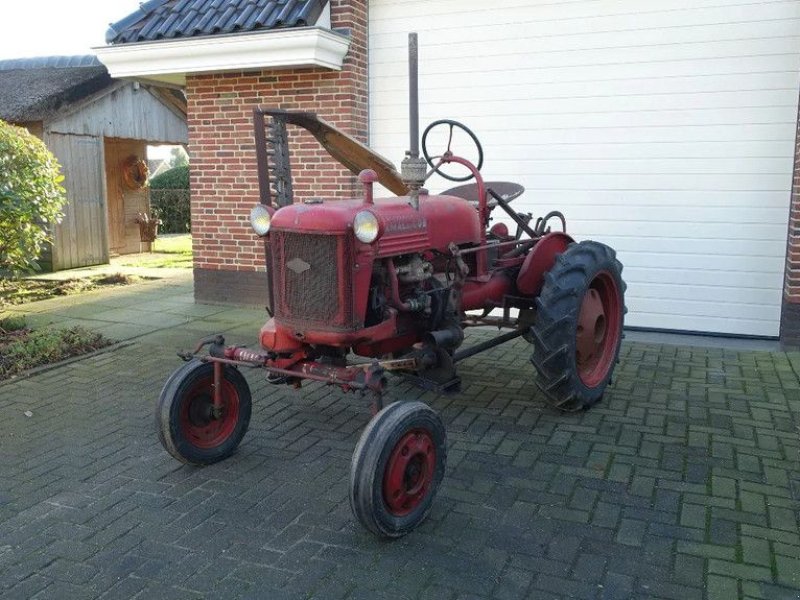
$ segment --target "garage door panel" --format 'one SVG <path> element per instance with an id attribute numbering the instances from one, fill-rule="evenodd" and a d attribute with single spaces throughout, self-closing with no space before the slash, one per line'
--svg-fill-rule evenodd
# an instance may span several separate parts
<path id="1" fill-rule="evenodd" d="M 752 173 L 724 174 L 689 174 L 676 172 L 672 173 L 638 174 L 600 174 L 588 175 L 577 173 L 569 175 L 531 174 L 525 179 L 531 181 L 530 189 L 537 188 L 550 190 L 565 189 L 631 190 L 671 190 L 676 191 L 693 190 L 697 191 L 710 190 L 750 191 L 754 192 L 787 190 L 791 175 L 756 174 Z M 511 177 L 515 174 L 524 173 L 523 165 L 509 162 L 512 167 L 505 169 L 485 169 L 487 175 L 492 179 L 503 179 Z"/>
<path id="2" fill-rule="evenodd" d="M 667 64 L 713 60 L 720 61 L 726 69 L 734 67 L 731 61 L 780 56 L 784 57 L 781 64 L 791 64 L 798 39 L 794 36 L 753 39 L 746 46 L 735 40 L 695 43 L 613 47 L 593 48 L 590 65 L 620 65 L 650 62 Z M 534 63 L 526 66 L 532 69 L 578 66 L 585 67 L 587 63 L 584 49 L 554 51 L 549 39 L 542 39 L 526 48 L 537 57 Z M 505 37 L 492 43 L 480 57 L 466 61 L 460 70 L 467 71 L 474 59 L 476 70 L 485 65 L 495 66 L 500 62 L 506 62 L 517 71 L 520 66 L 517 40 Z M 373 53 L 373 65 L 385 76 L 396 71 L 398 67 L 393 55 L 402 48 L 389 48 Z M 438 57 L 434 46 L 425 46 L 426 52 L 422 57 L 435 67 L 449 59 Z M 472 42 L 463 39 L 453 45 L 462 46 L 464 53 L 468 56 Z M 752 64 L 763 65 L 763 61 L 755 60 Z"/>
<path id="3" fill-rule="evenodd" d="M 642 157 L 642 148 L 634 143 L 600 143 L 589 146 L 582 144 L 558 144 L 524 143 L 521 139 L 514 143 L 504 145 L 502 149 L 504 156 L 519 156 L 528 161 L 562 161 L 566 158 L 570 161 L 584 160 L 588 161 L 603 160 L 607 161 L 657 159 L 682 160 L 687 161 L 693 159 L 709 160 L 724 159 L 730 161 L 754 158 L 787 160 L 787 153 L 792 153 L 794 146 L 794 139 L 762 141 L 696 142 L 653 143 L 649 144 L 647 156 Z M 496 146 L 500 143 L 497 135 L 481 135 L 481 139 Z M 782 172 L 784 172 L 786 162 L 781 162 Z M 487 160 L 495 158 L 487 156 Z"/>
<path id="4" fill-rule="evenodd" d="M 666 3 L 655 5 L 632 1 L 607 3 L 590 1 L 553 4 L 545 2 L 509 4 L 486 9 L 486 3 L 441 1 L 394 4 L 390 1 L 370 3 L 387 8 L 376 14 L 372 9 L 371 20 L 378 29 L 375 33 L 379 35 L 381 24 L 397 32 L 407 31 L 412 27 L 439 30 L 440 42 L 479 35 L 486 31 L 489 39 L 508 38 L 524 39 L 533 29 L 541 34 L 566 36 L 593 32 L 636 31 L 716 25 L 722 23 L 756 23 L 777 19 L 800 18 L 796 3 L 790 1 L 750 3 L 735 2 L 706 6 Z M 446 19 L 447 26 L 443 27 L 436 14 Z M 570 10 L 575 11 L 567 17 Z"/>
<path id="5" fill-rule="evenodd" d="M 770 290 L 769 294 L 774 293 L 775 285 L 782 275 L 782 270 L 778 272 L 749 272 L 745 274 L 739 270 L 730 271 L 718 270 L 716 263 L 708 266 L 714 270 L 705 269 L 683 268 L 658 268 L 650 264 L 643 267 L 636 267 L 624 262 L 624 274 L 626 278 L 636 281 L 641 284 L 652 283 L 673 287 L 680 290 L 685 286 L 697 285 L 712 288 L 716 285 L 721 289 L 730 288 L 737 290 L 744 288 L 760 290 Z M 771 303 L 772 299 L 771 294 L 767 303 Z M 708 282 L 713 281 L 713 285 Z"/>
<path id="6" fill-rule="evenodd" d="M 429 61 L 432 74 L 444 70 L 452 74 L 448 78 L 421 77 L 420 86 L 425 96 L 459 85 L 459 93 L 453 93 L 453 98 L 470 99 L 469 84 L 479 83 L 484 86 L 502 86 L 502 90 L 495 89 L 496 99 L 526 100 L 525 86 L 542 86 L 536 95 L 546 98 L 616 96 L 685 93 L 770 89 L 791 89 L 786 80 L 786 73 L 797 73 L 797 61 L 781 54 L 776 62 L 770 57 L 759 57 L 694 61 L 678 61 L 659 63 L 636 63 L 608 65 L 590 62 L 586 65 L 563 65 L 547 67 L 540 65 L 537 57 L 532 56 L 528 62 L 509 65 L 499 60 L 475 59 L 476 64 L 459 66 L 453 60 Z M 404 67 L 395 63 L 382 67 L 377 81 L 395 82 L 398 88 L 387 88 L 398 93 L 402 88 L 399 83 L 406 74 Z M 498 70 L 506 71 L 505 81 L 496 81 L 489 73 Z M 747 74 L 745 84 L 732 76 Z M 394 95 L 387 100 L 401 104 L 401 98 Z M 680 82 L 671 81 L 672 78 L 683 78 Z M 675 83 L 683 84 L 677 92 Z M 785 76 L 781 78 L 775 76 L 776 72 Z M 455 83 L 457 75 L 462 77 Z"/>
<path id="7" fill-rule="evenodd" d="M 661 77 L 694 77 L 718 74 L 767 73 L 777 71 L 796 71 L 800 61 L 797 56 L 789 54 L 776 55 L 665 61 L 647 64 L 638 62 L 607 64 L 593 59 L 584 63 L 551 63 L 538 56 L 530 60 L 509 65 L 493 57 L 474 57 L 460 65 L 453 65 L 453 59 L 432 58 L 427 61 L 432 72 L 447 69 L 449 73 L 471 77 L 477 72 L 482 73 L 500 69 L 506 70 L 518 85 L 562 81 L 580 81 L 584 82 L 635 79 L 643 76 L 648 65 Z M 388 63 L 381 68 L 381 78 L 401 78 L 406 75 L 406 64 Z M 598 71 L 602 66 L 602 79 L 598 78 Z M 420 60 L 426 61 L 423 55 Z"/>
<path id="8" fill-rule="evenodd" d="M 523 120 L 512 130 L 515 140 L 543 144 L 585 144 L 632 143 L 641 144 L 642 152 L 649 152 L 649 144 L 657 143 L 688 142 L 766 140 L 788 141 L 786 123 L 774 124 L 735 124 L 712 126 L 698 126 L 689 128 L 645 127 L 634 128 L 622 126 L 590 129 L 577 126 L 570 128 L 528 128 Z M 421 110 L 421 122 L 424 126 L 440 118 L 460 118 L 477 133 L 479 138 L 487 142 L 485 150 L 492 156 L 505 156 L 503 138 L 508 139 L 508 130 L 497 131 L 484 117 L 474 117 L 468 120 L 454 108 L 447 113 L 430 111 L 426 109 Z M 399 160 L 408 144 L 407 122 L 382 123 L 375 119 L 372 123 L 371 134 L 383 155 Z M 493 168 L 488 163 L 486 168 Z M 493 140 L 493 146 L 488 145 Z"/>
<path id="9" fill-rule="evenodd" d="M 488 180 L 504 180 L 517 181 L 528 190 L 527 197 L 521 204 L 538 205 L 534 198 L 547 198 L 558 193 L 566 194 L 583 190 L 592 189 L 598 192 L 616 193 L 621 197 L 629 198 L 637 194 L 644 195 L 661 191 L 673 192 L 677 195 L 692 192 L 700 196 L 707 192 L 747 193 L 756 198 L 762 193 L 770 194 L 779 192 L 788 193 L 790 175 L 753 174 L 743 173 L 733 175 L 689 174 L 684 173 L 592 175 L 577 173 L 568 175 L 526 174 L 522 165 L 508 161 L 508 169 L 483 169 L 484 177 Z M 436 176 L 429 181 L 429 189 L 442 190 L 454 185 Z M 785 199 L 784 204 L 788 217 L 788 206 Z"/>
<path id="10" fill-rule="evenodd" d="M 594 233 L 602 233 L 607 236 L 613 236 L 637 238 L 646 230 L 653 227 L 658 228 L 660 237 L 648 236 L 647 239 L 662 239 L 666 241 L 673 241 L 683 248 L 693 248 L 693 240 L 703 240 L 703 244 L 713 244 L 715 248 L 727 244 L 732 247 L 737 243 L 741 249 L 742 239 L 753 244 L 747 248 L 755 247 L 760 242 L 767 244 L 774 244 L 773 240 L 781 233 L 785 233 L 783 225 L 740 225 L 732 223 L 694 222 L 678 223 L 644 219 L 639 221 L 623 220 L 624 212 L 608 212 L 605 217 L 589 220 L 583 218 L 574 211 L 570 211 L 568 223 L 571 231 L 580 232 L 586 235 Z M 666 237 L 669 232 L 672 237 Z M 776 245 L 780 249 L 782 245 Z"/>
<path id="11" fill-rule="evenodd" d="M 610 160 L 599 156 L 589 159 L 573 157 L 567 162 L 562 159 L 532 158 L 520 151 L 514 161 L 515 166 L 520 167 L 522 172 L 538 175 L 544 174 L 553 175 L 571 175 L 576 173 L 584 175 L 641 174 L 682 174 L 740 174 L 744 167 L 750 174 L 776 174 L 782 176 L 791 168 L 791 159 L 785 156 L 762 158 L 751 157 L 744 161 L 739 157 L 713 158 L 633 158 Z M 516 156 L 504 153 L 503 156 Z M 492 157 L 496 160 L 500 157 Z"/>
<path id="12" fill-rule="evenodd" d="M 744 288 L 740 286 L 702 285 L 687 285 L 679 286 L 671 283 L 643 282 L 639 281 L 638 290 L 642 297 L 651 298 L 658 298 L 662 300 L 681 301 L 687 299 L 697 303 L 719 304 L 720 300 L 725 299 L 726 295 L 739 293 L 742 289 L 746 289 L 748 293 L 749 306 L 754 305 L 761 309 L 768 307 L 771 303 L 773 290 L 751 286 Z"/>
<path id="13" fill-rule="evenodd" d="M 650 329 L 695 332 L 704 333 L 708 332 L 726 335 L 770 337 L 777 337 L 780 328 L 775 323 L 779 316 L 768 319 L 753 319 L 747 316 L 738 318 L 735 322 L 725 316 L 702 316 L 684 315 L 678 316 L 669 313 L 649 312 L 640 308 L 637 312 L 639 323 L 632 322 L 630 317 L 626 318 L 626 326 Z"/>
<path id="14" fill-rule="evenodd" d="M 640 111 L 664 111 L 738 109 L 745 107 L 761 107 L 765 108 L 793 106 L 797 101 L 797 90 L 790 88 L 782 90 L 750 90 L 665 94 L 659 95 L 647 94 L 620 96 L 593 96 L 560 98 L 557 104 L 550 98 L 531 98 L 526 85 L 510 87 L 506 84 L 503 88 L 503 98 L 499 100 L 496 91 L 487 90 L 482 87 L 465 87 L 461 76 L 453 78 L 461 81 L 448 88 L 438 83 L 436 87 L 425 88 L 424 93 L 426 105 L 435 105 L 445 102 L 452 102 L 453 98 L 469 94 L 471 98 L 482 98 L 486 101 L 518 102 L 524 100 L 524 109 L 530 114 L 588 114 L 613 112 L 636 113 Z M 403 106 L 408 102 L 402 89 L 375 93 L 375 101 L 388 106 Z M 516 105 L 514 115 L 520 107 Z"/>
<path id="15" fill-rule="evenodd" d="M 540 210 L 555 204 L 568 205 L 580 210 L 587 206 L 625 209 L 652 206 L 658 206 L 681 209 L 687 207 L 707 206 L 711 208 L 723 207 L 752 209 L 752 192 L 735 192 L 714 190 L 705 192 L 676 192 L 661 190 L 654 190 L 644 194 L 636 192 L 630 193 L 622 193 L 615 191 L 599 191 L 569 190 L 547 191 L 532 189 L 525 192 L 515 204 L 520 203 L 529 208 Z M 786 193 L 779 191 L 758 193 L 762 208 L 779 211 L 783 210 L 786 202 Z"/>
<path id="16" fill-rule="evenodd" d="M 667 226 L 671 225 L 681 228 L 680 233 L 687 237 L 695 233 L 703 233 L 702 237 L 713 238 L 739 238 L 745 235 L 750 239 L 774 239 L 778 232 L 774 227 L 785 227 L 786 214 L 782 208 L 767 208 L 751 206 L 741 208 L 692 206 L 679 208 L 656 206 L 619 206 L 595 206 L 582 206 L 572 214 L 570 222 L 598 223 L 607 226 L 603 221 L 613 220 L 619 223 L 631 223 L 638 227 L 644 224 L 656 223 Z M 748 226 L 746 232 L 739 228 L 744 226 Z M 519 203 L 527 208 L 529 203 Z M 769 229 L 758 229 L 766 225 Z M 702 229 L 688 229 L 697 227 Z"/>
<path id="17" fill-rule="evenodd" d="M 663 54 L 672 58 L 689 55 L 691 51 L 698 52 L 727 49 L 732 45 L 739 45 L 732 51 L 741 52 L 739 40 L 748 39 L 754 53 L 773 53 L 785 50 L 797 34 L 796 19 L 759 21 L 756 28 L 753 22 L 720 23 L 708 25 L 697 25 L 675 29 L 651 29 L 645 39 L 640 29 L 608 31 L 587 31 L 581 34 L 563 35 L 550 35 L 543 30 L 532 31 L 529 27 L 524 38 L 528 52 L 539 54 L 612 50 L 643 51 L 650 52 L 653 57 L 672 49 L 673 54 Z M 376 43 L 369 48 L 375 65 L 394 62 L 393 54 L 404 51 L 407 40 L 406 31 L 398 28 L 395 21 L 376 23 L 372 25 Z M 427 25 L 418 30 L 426 36 L 424 51 L 434 54 L 445 46 L 466 56 L 470 55 L 475 40 L 463 31 L 452 32 L 445 38 L 426 34 L 433 29 Z M 517 38 L 509 37 L 506 26 L 490 26 L 482 29 L 480 38 L 485 42 L 483 53 L 487 56 L 504 56 L 517 53 L 508 51 L 508 46 L 517 43 Z"/>
<path id="18" fill-rule="evenodd" d="M 567 129 L 576 127 L 597 128 L 606 128 L 617 127 L 620 122 L 625 122 L 628 127 L 670 127 L 727 125 L 731 123 L 744 124 L 760 124 L 764 123 L 779 124 L 792 127 L 792 120 L 786 121 L 786 116 L 789 112 L 786 106 L 780 106 L 683 110 L 663 110 L 633 111 L 625 110 L 624 103 L 619 104 L 618 110 L 609 112 L 563 113 L 550 112 L 541 114 L 530 112 L 528 108 L 520 106 L 518 101 L 502 100 L 497 99 L 493 104 L 500 111 L 518 111 L 501 118 L 497 117 L 496 130 L 514 130 L 523 120 L 527 129 Z M 491 100 L 491 94 L 477 101 L 473 98 L 461 100 L 462 111 L 461 116 L 464 120 L 483 118 L 479 108 Z M 436 110 L 437 103 L 426 97 L 429 110 Z M 443 99 L 442 103 L 445 107 L 448 103 Z"/>
<path id="19" fill-rule="evenodd" d="M 645 265 L 647 261 L 653 261 L 662 266 L 670 263 L 657 259 L 654 255 L 660 254 L 682 267 L 694 264 L 707 264 L 711 270 L 714 265 L 730 259 L 733 265 L 742 260 L 753 260 L 759 263 L 769 260 L 777 260 L 782 261 L 785 257 L 785 248 L 780 241 L 770 240 L 754 240 L 742 231 L 741 238 L 734 233 L 724 240 L 705 237 L 686 237 L 683 231 L 675 231 L 674 237 L 666 237 L 663 228 L 659 230 L 658 236 L 647 236 L 647 227 L 639 227 L 635 234 L 621 236 L 597 227 L 578 227 L 573 220 L 568 220 L 568 231 L 576 237 L 595 239 L 609 244 L 628 255 L 643 256 L 638 262 Z"/>
<path id="20" fill-rule="evenodd" d="M 780 290 L 783 280 L 783 258 L 771 256 L 744 254 L 736 255 L 693 253 L 660 252 L 653 249 L 643 248 L 642 244 L 631 244 L 637 249 L 626 249 L 626 241 L 607 237 L 602 240 L 616 248 L 620 259 L 624 265 L 644 269 L 651 268 L 675 268 L 679 264 L 681 269 L 701 271 L 706 273 L 706 280 L 710 283 L 716 283 L 717 272 L 737 272 L 743 284 L 742 288 L 746 287 L 753 273 L 763 277 L 773 276 L 771 289 Z M 587 239 L 598 239 L 598 236 L 592 236 Z M 637 280 L 626 277 L 632 282 Z M 719 251 L 714 243 L 714 250 Z"/>
<path id="21" fill-rule="evenodd" d="M 625 299 L 630 312 L 636 312 L 669 315 L 674 315 L 677 320 L 682 317 L 703 318 L 708 319 L 722 316 L 719 309 L 721 303 L 726 299 L 721 295 L 712 301 L 702 300 L 645 297 L 631 294 Z M 780 310 L 775 308 L 758 304 L 745 304 L 725 302 L 727 318 L 737 320 L 746 320 L 768 322 L 780 316 Z M 636 321 L 641 319 L 634 318 L 630 324 L 636 326 Z"/>
<path id="22" fill-rule="evenodd" d="M 674 0 L 668 4 L 652 5 L 633 5 L 615 0 L 594 0 L 582 3 L 571 0 L 551 0 L 534 4 L 525 0 L 504 0 L 504 6 L 513 11 L 514 16 L 535 12 L 539 23 L 549 15 L 560 20 L 607 15 L 632 14 L 638 15 L 663 12 L 667 10 L 677 10 L 719 8 L 734 9 L 741 5 L 751 4 L 744 0 Z M 396 0 L 389 2 L 383 1 L 377 3 L 380 7 L 381 11 L 373 16 L 376 23 L 409 16 L 410 12 L 422 10 L 430 17 L 441 16 L 449 16 L 452 12 L 448 2 L 432 3 L 428 0 Z M 485 5 L 472 2 L 464 2 L 459 4 L 461 15 L 469 15 L 478 20 L 485 16 Z M 765 0 L 760 4 L 786 4 L 787 0 Z M 497 21 L 503 22 L 503 15 L 494 15 Z M 508 18 L 506 22 L 514 22 Z"/>
<path id="23" fill-rule="evenodd" d="M 575 0 L 568 2 L 517 0 L 490 7 L 477 0 L 440 0 L 436 2 L 373 0 L 370 4 L 370 121 L 372 144 L 380 152 L 398 162 L 407 146 L 406 38 L 408 30 L 420 31 L 421 122 L 447 117 L 465 121 L 481 138 L 486 151 L 485 178 L 520 182 L 527 192 L 513 204 L 519 210 L 540 214 L 556 208 L 566 213 L 570 232 L 580 239 L 593 238 L 615 247 L 626 268 L 631 326 L 774 336 L 778 331 L 800 75 L 800 3 L 783 1 L 672 0 L 658 5 L 626 0 Z M 453 184 L 434 176 L 427 185 L 432 191 L 445 189 Z"/>

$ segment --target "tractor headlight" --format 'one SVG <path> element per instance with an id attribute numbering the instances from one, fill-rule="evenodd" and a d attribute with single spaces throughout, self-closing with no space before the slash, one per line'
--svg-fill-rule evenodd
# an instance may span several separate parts
<path id="1" fill-rule="evenodd" d="M 250 222 L 253 229 L 258 236 L 264 236 L 269 232 L 271 223 L 272 214 L 268 207 L 259 203 L 251 210 L 250 217 Z"/>
<path id="2" fill-rule="evenodd" d="M 365 210 L 356 214 L 354 221 L 354 233 L 358 240 L 368 244 L 373 242 L 378 238 L 379 232 L 379 223 L 377 217 L 370 211 Z"/>

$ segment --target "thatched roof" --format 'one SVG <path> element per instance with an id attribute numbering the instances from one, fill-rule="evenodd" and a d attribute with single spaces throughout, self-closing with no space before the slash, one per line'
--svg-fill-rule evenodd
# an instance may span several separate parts
<path id="1" fill-rule="evenodd" d="M 56 115 L 73 103 L 89 97 L 111 86 L 114 82 L 103 65 L 96 61 L 83 57 L 50 57 L 41 59 L 24 59 L 0 62 L 0 119 L 17 123 L 44 121 Z"/>

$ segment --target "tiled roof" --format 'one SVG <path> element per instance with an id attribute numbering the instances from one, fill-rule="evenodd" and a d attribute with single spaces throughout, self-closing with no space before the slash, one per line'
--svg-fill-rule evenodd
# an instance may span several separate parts
<path id="1" fill-rule="evenodd" d="M 300 27 L 315 23 L 328 0 L 151 0 L 140 5 L 138 10 L 120 21 L 111 25 L 106 35 L 107 44 L 119 44 L 242 32 L 291 27 Z"/>

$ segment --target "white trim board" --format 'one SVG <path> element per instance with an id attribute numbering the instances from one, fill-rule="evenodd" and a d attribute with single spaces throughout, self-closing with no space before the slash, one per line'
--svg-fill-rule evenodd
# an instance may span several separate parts
<path id="1" fill-rule="evenodd" d="M 317 26 L 274 31 L 268 31 L 135 43 L 94 48 L 100 61 L 107 67 L 113 78 L 139 78 L 183 85 L 187 74 L 226 71 L 319 67 L 340 71 L 350 44 L 349 37 Z"/>

